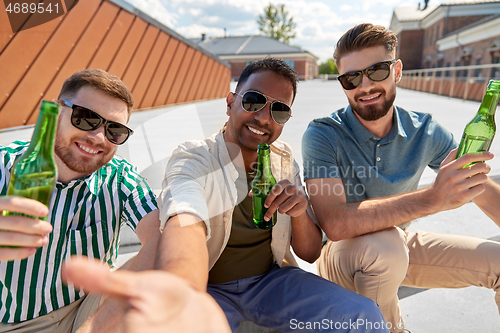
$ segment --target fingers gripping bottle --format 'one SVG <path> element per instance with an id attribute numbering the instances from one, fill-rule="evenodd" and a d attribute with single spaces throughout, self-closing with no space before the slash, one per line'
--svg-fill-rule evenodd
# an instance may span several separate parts
<path id="1" fill-rule="evenodd" d="M 271 172 L 270 147 L 267 143 L 261 143 L 258 147 L 258 161 L 256 175 L 252 182 L 252 198 L 253 220 L 257 228 L 262 229 L 270 229 L 276 224 L 277 218 L 277 212 L 275 212 L 269 221 L 265 221 L 264 217 L 268 209 L 264 207 L 265 201 L 272 188 L 277 183 Z"/>

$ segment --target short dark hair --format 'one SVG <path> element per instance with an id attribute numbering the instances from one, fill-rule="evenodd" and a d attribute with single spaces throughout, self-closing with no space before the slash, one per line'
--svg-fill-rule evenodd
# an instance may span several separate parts
<path id="1" fill-rule="evenodd" d="M 102 91 L 115 98 L 117 98 L 125 102 L 127 106 L 129 117 L 133 107 L 134 103 L 132 94 L 120 78 L 105 71 L 100 69 L 86 69 L 76 72 L 66 79 L 59 94 L 59 99 L 66 96 L 75 96 L 81 88 L 88 86 Z"/>
<path id="2" fill-rule="evenodd" d="M 288 65 L 284 61 L 280 59 L 270 57 L 264 59 L 255 61 L 246 66 L 240 76 L 236 88 L 236 92 L 240 92 L 239 91 L 240 86 L 244 84 L 248 79 L 250 75 L 256 72 L 268 70 L 273 72 L 289 80 L 292 85 L 293 89 L 293 95 L 292 104 L 295 98 L 297 90 L 298 77 L 296 72 Z"/>
<path id="3" fill-rule="evenodd" d="M 346 32 L 338 41 L 334 54 L 334 58 L 337 64 L 339 64 L 341 58 L 348 53 L 361 50 L 369 47 L 380 46 L 384 46 L 388 52 L 392 52 L 397 47 L 397 36 L 391 31 L 380 25 L 376 25 L 369 23 L 364 23 L 357 25 Z"/>

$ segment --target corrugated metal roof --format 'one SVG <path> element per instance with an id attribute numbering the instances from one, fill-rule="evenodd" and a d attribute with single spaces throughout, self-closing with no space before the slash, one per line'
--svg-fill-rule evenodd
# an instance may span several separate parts
<path id="1" fill-rule="evenodd" d="M 56 98 L 65 79 L 74 72 L 86 68 L 100 68 L 121 78 L 131 91 L 134 97 L 136 109 L 179 103 L 190 101 L 224 97 L 229 90 L 231 75 L 229 66 L 212 54 L 184 38 L 180 39 L 169 30 L 151 20 L 144 19 L 144 15 L 120 6 L 118 0 L 87 0 L 79 1 L 75 10 L 71 10 L 59 18 L 23 31 L 12 34 L 6 11 L 0 11 L 0 85 L 0 128 L 4 128 L 35 123 L 38 115 L 38 108 L 41 98 L 50 100 Z M 31 15 L 26 24 L 38 23 L 38 17 Z"/>
<path id="2" fill-rule="evenodd" d="M 252 36 L 218 37 L 214 38 L 206 38 L 205 40 L 197 39 L 193 40 L 200 46 L 210 52 L 217 55 L 231 55 L 236 54 L 240 55 L 257 54 L 293 53 L 303 53 L 307 52 L 298 47 L 292 46 L 272 38 L 258 35 L 254 35 Z"/>

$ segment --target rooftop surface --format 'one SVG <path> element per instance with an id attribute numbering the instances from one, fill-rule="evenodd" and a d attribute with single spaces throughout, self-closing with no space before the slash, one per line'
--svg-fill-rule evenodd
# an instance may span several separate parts
<path id="1" fill-rule="evenodd" d="M 135 163 L 157 193 L 159 192 L 166 162 L 174 148 L 181 142 L 187 139 L 202 139 L 219 130 L 226 119 L 224 98 L 170 107 L 158 108 L 132 114 L 129 124 L 136 131 L 128 143 L 119 149 L 119 154 L 128 158 L 131 162 Z M 486 288 L 471 287 L 462 289 L 428 289 L 400 288 L 400 294 L 402 311 L 407 328 L 413 333 L 496 333 L 500 331 L 499 313 L 494 301 L 494 292 Z M 327 115 L 347 104 L 346 97 L 337 81 L 312 80 L 299 82 L 297 98 L 293 106 L 293 116 L 285 126 L 281 139 L 290 143 L 294 150 L 296 158 L 301 165 L 301 137 L 311 119 Z M 406 109 L 432 113 L 435 118 L 452 132 L 456 138 L 460 138 L 465 124 L 472 118 L 479 106 L 478 102 L 466 101 L 398 88 L 396 104 Z M 466 235 L 489 239 L 500 240 L 500 228 L 496 225 L 471 202 L 458 209 L 437 214 L 416 221 L 412 224 L 411 229 L 450 234 Z M 134 254 L 141 247 L 136 245 L 136 237 L 124 227 L 120 260 L 122 262 Z M 0 144 L 8 143 L 16 139 L 30 139 L 32 129 L 11 131 L 0 131 Z M 496 177 L 500 175 L 500 138 L 493 142 L 491 149 L 498 157 L 491 161 L 492 170 L 491 175 Z M 421 186 L 431 185 L 435 175 L 429 168 L 422 177 Z M 270 332 L 247 324 L 240 332 Z M 299 262 L 302 268 L 316 274 L 316 265 Z"/>

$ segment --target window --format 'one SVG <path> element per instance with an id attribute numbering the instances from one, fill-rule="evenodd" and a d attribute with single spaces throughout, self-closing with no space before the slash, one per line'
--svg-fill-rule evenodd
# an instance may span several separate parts
<path id="1" fill-rule="evenodd" d="M 470 66 L 470 57 L 466 57 L 468 58 L 463 60 L 464 64 L 462 65 L 466 66 Z M 470 70 L 466 69 L 464 70 L 463 71 L 463 76 L 466 77 L 468 76 L 469 71 Z"/>
<path id="2" fill-rule="evenodd" d="M 500 68 L 493 68 L 492 71 L 492 78 L 496 79 L 500 79 Z M 493 57 L 493 64 L 497 64 L 500 63 L 500 56 L 497 56 Z"/>
<path id="3" fill-rule="evenodd" d="M 460 77 L 461 75 L 461 70 L 456 70 L 456 77 Z M 457 67 L 461 65 L 461 62 L 459 61 L 457 62 L 455 62 L 455 67 Z"/>
<path id="4" fill-rule="evenodd" d="M 447 77 L 451 76 L 451 71 L 447 71 L 449 70 L 445 71 L 445 77 Z M 451 67 L 451 63 L 449 62 L 447 62 L 446 67 Z"/>
<path id="5" fill-rule="evenodd" d="M 479 68 L 475 70 L 475 72 L 474 76 L 477 77 L 481 77 L 482 69 Z M 477 59 L 476 61 L 476 65 L 481 65 L 481 63 L 482 59 Z"/>

